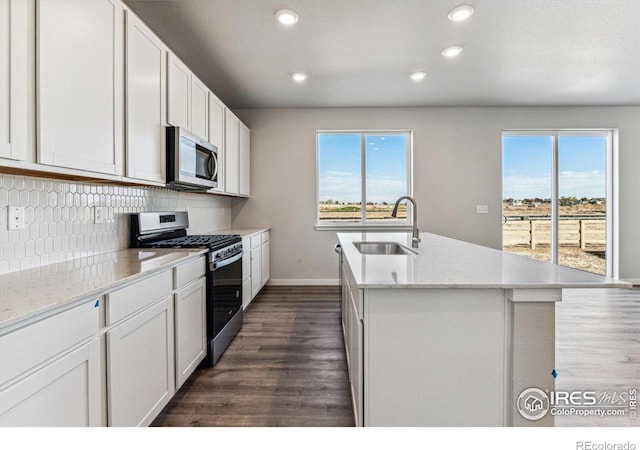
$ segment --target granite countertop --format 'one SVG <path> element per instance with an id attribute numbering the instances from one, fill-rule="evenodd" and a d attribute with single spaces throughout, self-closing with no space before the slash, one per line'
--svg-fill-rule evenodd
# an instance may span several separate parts
<path id="1" fill-rule="evenodd" d="M 507 289 L 520 288 L 524 289 L 541 288 L 602 288 L 615 287 L 630 288 L 632 284 L 594 274 L 534 260 L 524 257 L 429 233 L 421 233 L 421 242 L 416 255 L 362 255 L 352 243 L 364 241 L 394 241 L 411 248 L 411 233 L 338 233 L 338 238 L 342 247 L 344 256 L 353 274 L 358 288 L 490 288 Z"/>
<path id="2" fill-rule="evenodd" d="M 239 235 L 244 238 L 245 237 L 266 231 L 271 229 L 268 226 L 263 228 L 230 228 L 222 229 L 204 233 L 197 233 L 200 234 L 212 235 L 229 234 L 234 234 Z"/>
<path id="3" fill-rule="evenodd" d="M 38 315 L 93 296 L 99 296 L 123 284 L 170 267 L 207 252 L 205 249 L 127 249 L 119 251 L 99 254 L 21 271 L 0 275 L 0 330 L 6 327 Z"/>

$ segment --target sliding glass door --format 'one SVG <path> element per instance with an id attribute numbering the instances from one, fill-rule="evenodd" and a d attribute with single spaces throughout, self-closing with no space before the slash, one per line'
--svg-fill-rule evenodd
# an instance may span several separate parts
<path id="1" fill-rule="evenodd" d="M 612 233 L 613 227 L 612 131 L 568 130 L 564 131 L 520 131 L 503 133 L 503 250 L 595 273 L 611 275 L 613 271 Z"/>

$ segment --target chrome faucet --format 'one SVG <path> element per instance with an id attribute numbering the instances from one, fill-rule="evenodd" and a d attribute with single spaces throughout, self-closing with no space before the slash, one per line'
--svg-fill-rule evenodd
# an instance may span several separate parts
<path id="1" fill-rule="evenodd" d="M 396 202 L 393 210 L 391 216 L 395 218 L 397 217 L 398 208 L 401 201 L 406 199 L 412 203 L 413 211 L 413 221 L 412 244 L 412 248 L 418 248 L 421 241 L 419 235 L 419 231 L 417 225 L 417 204 L 414 198 L 410 196 L 401 196 Z"/>

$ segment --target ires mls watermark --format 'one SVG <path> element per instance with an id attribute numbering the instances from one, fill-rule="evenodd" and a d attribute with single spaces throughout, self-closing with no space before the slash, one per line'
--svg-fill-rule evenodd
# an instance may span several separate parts
<path id="1" fill-rule="evenodd" d="M 630 389 L 623 391 L 602 392 L 594 391 L 551 391 L 533 387 L 523 390 L 515 402 L 521 416 L 530 421 L 540 420 L 548 414 L 555 416 L 567 416 L 571 415 L 608 417 L 613 416 L 623 416 L 634 420 L 637 416 L 637 389 Z"/>

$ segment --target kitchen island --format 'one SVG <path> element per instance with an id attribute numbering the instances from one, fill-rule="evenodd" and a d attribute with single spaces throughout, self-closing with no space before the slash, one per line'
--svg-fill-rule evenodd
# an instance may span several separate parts
<path id="1" fill-rule="evenodd" d="M 562 301 L 562 288 L 591 288 L 632 287 L 628 283 L 507 253 L 428 233 L 422 233 L 420 248 L 411 249 L 411 235 L 404 233 L 338 233 L 338 239 L 342 247 L 342 317 L 356 424 L 363 426 L 553 426 L 553 415 L 544 413 L 548 406 L 538 393 L 554 391 L 555 347 L 555 302 Z M 385 246 L 361 245 L 373 242 L 399 243 L 393 250 L 400 254 L 378 254 Z M 520 395 L 530 388 L 538 388 L 532 395 Z"/>

